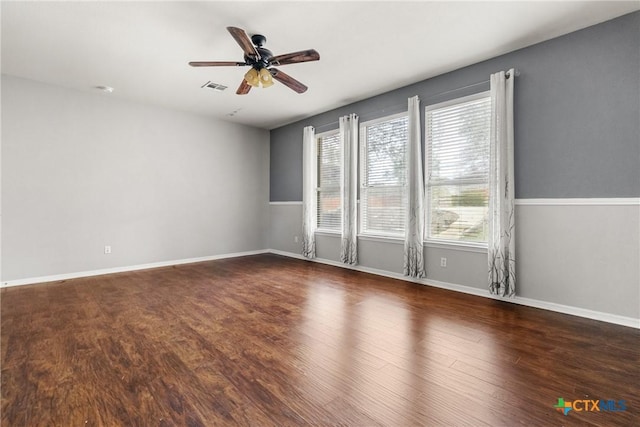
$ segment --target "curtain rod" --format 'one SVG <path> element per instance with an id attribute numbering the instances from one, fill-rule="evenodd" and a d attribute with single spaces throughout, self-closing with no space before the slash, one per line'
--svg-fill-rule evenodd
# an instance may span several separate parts
<path id="1" fill-rule="evenodd" d="M 445 91 L 435 94 L 429 96 L 424 99 L 429 100 L 440 96 L 459 91 L 473 87 L 489 83 L 490 81 L 489 79 L 481 81 L 461 87 Z M 393 110 L 408 105 L 404 103 L 383 108 L 383 109 L 370 112 L 370 114 L 375 114 L 384 112 L 387 110 Z M 313 127 L 316 129 L 335 125 L 339 123 L 339 119 L 331 122 L 316 126 Z M 520 75 L 520 71 L 515 68 L 514 73 L 516 77 Z M 511 77 L 508 70 L 505 75 L 507 79 Z"/>

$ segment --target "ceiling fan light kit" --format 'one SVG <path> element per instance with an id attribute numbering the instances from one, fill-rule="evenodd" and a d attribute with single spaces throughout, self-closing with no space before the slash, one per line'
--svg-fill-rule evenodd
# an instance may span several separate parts
<path id="1" fill-rule="evenodd" d="M 274 83 L 270 72 L 266 68 L 262 68 L 258 71 L 256 68 L 252 68 L 243 76 L 246 83 L 253 87 L 257 87 L 261 86 L 265 88 L 272 86 Z"/>
<path id="2" fill-rule="evenodd" d="M 260 82 L 260 78 L 258 72 L 255 68 L 251 68 L 244 76 L 245 81 L 251 86 L 254 87 L 258 87 Z"/>
<path id="3" fill-rule="evenodd" d="M 244 51 L 244 62 L 222 61 L 200 61 L 188 62 L 192 67 L 225 66 L 251 66 L 250 70 L 246 73 L 236 93 L 242 95 L 247 94 L 253 86 L 266 88 L 274 85 L 273 78 L 298 93 L 303 93 L 308 89 L 305 85 L 272 66 L 277 65 L 284 65 L 296 63 L 315 61 L 320 59 L 318 52 L 313 49 L 274 56 L 271 51 L 263 47 L 267 39 L 262 35 L 256 34 L 249 37 L 244 30 L 236 27 L 227 27 L 228 31 Z"/>
<path id="4" fill-rule="evenodd" d="M 261 68 L 259 74 L 260 80 L 260 84 L 261 82 L 263 88 L 266 88 L 271 86 L 274 84 L 273 81 L 272 77 L 270 73 L 266 68 Z"/>

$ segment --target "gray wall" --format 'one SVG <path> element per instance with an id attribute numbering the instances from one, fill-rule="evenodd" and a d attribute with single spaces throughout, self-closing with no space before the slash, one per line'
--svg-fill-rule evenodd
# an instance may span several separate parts
<path id="1" fill-rule="evenodd" d="M 640 319 L 640 206 L 597 205 L 593 206 L 551 205 L 533 206 L 516 206 L 516 219 L 518 226 L 516 247 L 518 262 L 519 296 Z"/>
<path id="2" fill-rule="evenodd" d="M 611 198 L 640 198 L 640 13 L 636 12 L 604 23 L 343 107 L 271 131 L 270 201 L 302 201 L 302 128 L 312 124 L 320 132 L 337 128 L 338 116 L 356 112 L 362 121 L 406 110 L 407 98 L 419 94 L 423 106 L 489 89 L 487 79 L 491 73 L 513 67 L 521 71 L 515 82 L 515 155 L 516 195 L 517 199 L 550 199 L 540 205 L 524 204 L 517 207 L 518 297 L 636 319 L 640 318 L 640 231 L 638 227 L 640 208 L 636 201 L 620 205 Z M 487 289 L 487 252 L 434 245 L 424 245 L 428 280 L 481 289 Z M 402 244 L 360 237 L 359 242 L 359 265 L 394 273 L 402 272 Z M 300 233 L 301 206 L 272 204 L 270 222 L 277 235 L 271 234 L 270 248 L 300 254 L 299 245 L 293 243 L 293 234 Z M 339 256 L 339 235 L 317 235 L 317 253 L 319 258 L 337 261 Z M 572 205 L 571 198 L 598 198 L 600 202 Z M 439 266 L 440 257 L 447 257 L 447 268 Z"/>
<path id="3" fill-rule="evenodd" d="M 2 75 L 2 280 L 6 281 L 224 254 L 265 249 L 268 241 L 268 188 L 269 136 L 267 131 L 208 119 L 204 117 L 126 102 L 101 94 L 79 92 Z M 105 244 L 112 246 L 112 255 L 103 254 Z"/>
<path id="4" fill-rule="evenodd" d="M 517 198 L 640 197 L 640 142 L 640 104 L 638 71 L 640 67 L 640 11 L 613 20 L 378 96 L 312 117 L 271 131 L 270 201 L 302 201 L 302 158 L 301 135 L 304 126 L 313 125 L 320 132 L 337 128 L 338 116 L 350 113 L 358 113 L 362 121 L 406 110 L 407 98 L 419 94 L 423 106 L 488 89 L 488 84 L 464 87 L 488 80 L 490 73 L 515 67 L 521 72 L 515 83 L 515 166 Z"/>

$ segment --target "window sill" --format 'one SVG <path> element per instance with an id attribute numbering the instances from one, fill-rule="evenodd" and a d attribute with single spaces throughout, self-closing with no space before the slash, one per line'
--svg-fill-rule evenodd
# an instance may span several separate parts
<path id="1" fill-rule="evenodd" d="M 339 237 L 341 236 L 341 232 L 337 231 L 325 230 L 315 230 L 314 234 L 323 235 L 335 237 Z"/>
<path id="2" fill-rule="evenodd" d="M 363 234 L 356 235 L 359 240 L 371 241 L 387 243 L 400 244 L 404 244 L 404 238 L 401 237 L 391 236 L 373 235 Z"/>
<path id="3" fill-rule="evenodd" d="M 360 234 L 356 236 L 358 240 L 370 241 L 386 243 L 399 244 L 404 244 L 404 238 L 390 236 L 368 235 L 362 235 Z M 326 230 L 316 230 L 315 233 L 317 235 L 334 237 L 341 238 L 341 232 L 332 231 Z"/>
<path id="4" fill-rule="evenodd" d="M 486 244 L 478 244 L 458 242 L 449 242 L 429 240 L 425 240 L 422 244 L 426 247 L 432 248 L 453 250 L 470 252 L 481 253 L 487 253 L 488 249 Z"/>

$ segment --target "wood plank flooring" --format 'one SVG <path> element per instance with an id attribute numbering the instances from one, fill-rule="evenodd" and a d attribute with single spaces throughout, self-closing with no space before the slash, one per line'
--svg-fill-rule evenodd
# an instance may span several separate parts
<path id="1" fill-rule="evenodd" d="M 640 425 L 640 330 L 633 329 L 404 282 L 314 263 L 270 255 L 255 256 L 3 289 L 1 295 L 2 426 L 357 426 L 485 426 Z M 603 400 L 625 401 L 625 411 L 581 411 L 581 402 L 565 416 L 554 407 L 561 397 L 566 401 Z"/>

